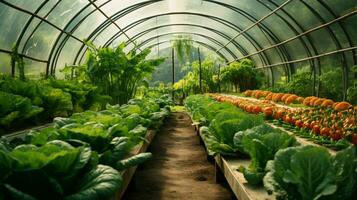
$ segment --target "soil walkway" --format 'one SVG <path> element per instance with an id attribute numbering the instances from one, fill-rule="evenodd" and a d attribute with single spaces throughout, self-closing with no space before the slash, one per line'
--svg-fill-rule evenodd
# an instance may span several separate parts
<path id="1" fill-rule="evenodd" d="M 235 199 L 234 195 L 226 185 L 216 184 L 214 180 L 214 166 L 206 160 L 206 155 L 203 146 L 200 146 L 199 139 L 190 123 L 191 123 L 189 116 L 185 113 L 181 112 L 172 113 L 159 133 L 155 137 L 148 151 L 153 152 L 153 158 L 138 168 L 134 177 L 123 199 L 126 200 L 153 200 L 180 199 L 184 200 L 188 199 L 193 200 L 228 200 Z"/>

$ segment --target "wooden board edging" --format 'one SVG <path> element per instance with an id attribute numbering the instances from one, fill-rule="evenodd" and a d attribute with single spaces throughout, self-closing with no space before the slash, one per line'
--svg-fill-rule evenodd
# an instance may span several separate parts
<path id="1" fill-rule="evenodd" d="M 137 167 L 138 166 L 134 166 L 125 170 L 120 173 L 121 174 L 123 179 L 123 183 L 121 187 L 112 199 L 113 200 L 118 200 L 122 199 L 122 198 L 130 183 L 136 171 Z M 152 130 L 149 130 L 146 135 L 145 138 L 147 141 L 140 144 L 132 151 L 131 155 L 137 155 L 137 154 L 146 152 L 148 148 L 153 140 L 156 134 L 156 131 Z"/>

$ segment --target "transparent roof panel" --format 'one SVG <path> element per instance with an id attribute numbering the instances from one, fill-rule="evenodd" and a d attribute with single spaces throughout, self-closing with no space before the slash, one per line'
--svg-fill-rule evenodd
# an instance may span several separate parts
<path id="1" fill-rule="evenodd" d="M 29 15 L 19 11 L 13 9 L 5 5 L 1 5 L 0 14 L 0 24 L 1 30 L 0 28 L 1 33 L 0 42 L 0 48 L 8 50 L 12 50 L 11 49 L 14 43 L 16 43 L 17 39 L 19 36 L 30 16 Z"/>
<path id="2" fill-rule="evenodd" d="M 72 17 L 78 13 L 78 11 L 89 3 L 87 0 L 79 0 L 75 1 L 71 0 L 61 0 L 59 4 L 53 9 L 51 13 L 47 18 L 50 21 L 54 23 L 58 26 L 62 28 Z"/>
<path id="3" fill-rule="evenodd" d="M 60 31 L 54 28 L 48 24 L 46 23 L 42 23 L 34 34 L 30 39 L 26 46 L 24 48 L 24 54 L 33 57 L 45 60 L 48 58 L 48 55 L 56 39 L 60 32 Z"/>
<path id="4" fill-rule="evenodd" d="M 213 40 L 213 41 L 204 37 L 195 35 L 192 35 L 186 34 L 191 37 L 193 41 L 197 41 L 203 43 L 204 43 L 216 49 L 217 49 L 222 46 L 220 44 Z M 169 42 L 173 41 L 172 38 L 173 35 L 167 35 L 159 38 L 159 42 Z M 157 40 L 154 39 L 149 42 L 145 43 L 146 44 L 142 46 L 144 47 L 142 48 L 149 47 L 158 43 Z M 224 49 L 220 52 L 223 54 L 229 59 L 233 59 L 233 56 L 225 49 Z M 179 34 L 182 35 L 186 35 L 184 34 Z M 130 46 L 127 47 L 130 48 Z"/>
<path id="5" fill-rule="evenodd" d="M 16 0 L 5 0 L 0 2 L 0 51 L 2 59 L 1 63 L 8 65 L 8 57 L 5 56 L 16 42 L 20 44 L 19 51 L 28 56 L 28 60 L 42 59 L 59 68 L 67 63 L 79 62 L 87 48 L 81 48 L 84 44 L 42 20 L 47 20 L 80 40 L 89 39 L 99 46 L 114 46 L 124 41 L 134 40 L 138 43 L 145 42 L 144 46 L 153 46 L 157 51 L 160 47 L 159 42 L 168 47 L 175 34 L 185 34 L 190 35 L 201 45 L 206 44 L 212 48 L 219 49 L 225 46 L 220 52 L 231 61 L 236 58 L 241 58 L 248 54 L 250 58 L 254 60 L 258 66 L 270 65 L 336 51 L 341 48 L 355 47 L 357 42 L 357 18 L 355 14 L 357 9 L 357 1 L 353 0 L 340 1 L 336 0 L 326 0 L 322 1 L 310 0 L 297 1 L 292 0 L 273 14 L 270 13 L 288 0 L 271 0 L 267 1 L 253 0 L 119 0 Z M 345 51 L 348 66 L 356 63 L 356 51 Z M 323 64 L 330 63 L 334 64 L 336 58 L 341 58 L 341 54 L 332 54 L 322 58 Z M 349 16 L 314 31 L 310 30 L 344 15 Z M 295 36 L 306 31 L 310 33 L 294 38 Z M 311 62 L 307 59 L 303 63 L 313 64 L 318 62 Z M 256 22 L 269 14 L 267 18 L 256 24 Z M 126 50 L 135 46 L 131 43 Z M 276 47 L 270 48 L 277 43 L 281 43 Z M 6 70 L 0 69 L 7 72 L 10 68 L 6 66 Z M 293 66 L 297 66 L 301 63 L 296 62 Z M 285 68 L 284 65 L 275 68 Z M 31 67 L 31 70 L 44 71 L 35 69 Z M 43 64 L 37 66 L 42 68 Z M 75 58 L 78 53 L 79 57 Z"/>
<path id="6" fill-rule="evenodd" d="M 10 54 L 0 52 L 0 73 L 9 74 L 11 71 L 11 59 Z"/>
<path id="7" fill-rule="evenodd" d="M 27 1 L 25 0 L 5 0 L 5 2 L 8 2 L 15 6 L 22 8 L 24 8 L 29 11 L 33 13 L 36 11 L 39 6 L 43 3 L 48 3 L 44 1 L 46 0 Z"/>

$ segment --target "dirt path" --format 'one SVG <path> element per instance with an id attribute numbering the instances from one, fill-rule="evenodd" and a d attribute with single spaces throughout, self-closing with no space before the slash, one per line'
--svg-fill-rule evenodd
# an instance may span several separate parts
<path id="1" fill-rule="evenodd" d="M 126 200 L 145 200 L 178 199 L 187 200 L 185 199 L 196 200 L 230 200 L 235 198 L 228 187 L 215 183 L 214 178 L 214 166 L 206 160 L 206 155 L 204 149 L 199 143 L 199 139 L 190 123 L 189 116 L 185 113 L 179 112 L 171 115 L 160 132 L 156 135 L 154 140 L 150 147 L 149 151 L 153 153 L 153 158 L 138 169 L 123 199 Z"/>

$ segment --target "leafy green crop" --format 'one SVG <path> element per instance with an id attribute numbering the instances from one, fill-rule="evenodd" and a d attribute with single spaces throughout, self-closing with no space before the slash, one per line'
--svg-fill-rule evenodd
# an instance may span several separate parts
<path id="1" fill-rule="evenodd" d="M 219 144 L 223 144 L 227 145 L 231 148 L 224 148 L 229 149 L 233 150 L 233 151 L 220 151 L 216 149 L 217 152 L 222 153 L 233 153 L 234 151 L 234 137 L 235 133 L 257 126 L 263 123 L 263 117 L 255 115 L 247 114 L 235 108 L 234 110 L 224 110 L 218 114 L 216 116 L 212 121 L 209 127 L 211 133 L 216 139 Z M 223 147 L 220 145 L 219 148 Z"/>
<path id="2" fill-rule="evenodd" d="M 63 141 L 54 140 L 40 147 L 32 145 L 21 145 L 12 150 L 5 151 L 0 149 L 0 187 L 5 199 L 99 199 L 105 199 L 111 197 L 121 184 L 121 178 L 119 173 L 108 166 L 97 165 L 96 156 L 88 147 L 81 147 L 75 148 Z"/>
<path id="3" fill-rule="evenodd" d="M 223 111 L 224 110 L 237 110 L 236 107 L 231 104 L 225 103 L 220 103 L 215 101 L 209 97 L 204 95 L 193 95 L 188 97 L 187 97 L 185 101 L 185 106 L 191 114 L 194 121 L 200 122 L 201 124 L 205 125 L 209 125 L 209 124 L 215 117 L 218 113 Z"/>
<path id="4" fill-rule="evenodd" d="M 338 152 L 335 156 L 331 156 L 326 149 L 321 147 L 309 146 L 302 146 L 298 147 L 292 147 L 281 150 L 276 153 L 274 160 L 268 162 L 266 169 L 268 172 L 264 179 L 264 185 L 269 193 L 274 193 L 278 199 L 300 199 L 304 200 L 311 199 L 328 199 L 339 200 L 352 199 L 357 187 L 356 180 L 357 182 L 356 169 L 357 165 L 355 155 L 355 147 L 352 146 L 342 151 Z"/>
<path id="5" fill-rule="evenodd" d="M 21 121 L 19 120 L 25 120 L 34 117 L 43 111 L 43 108 L 38 107 L 32 105 L 30 99 L 21 96 L 8 93 L 0 91 L 0 127 L 6 127 L 10 126 L 15 120 Z"/>
<path id="6" fill-rule="evenodd" d="M 278 150 L 297 145 L 295 137 L 288 134 L 278 129 L 274 129 L 267 125 L 263 124 L 264 125 L 257 126 L 251 129 L 245 131 L 241 131 L 236 134 L 234 140 L 236 148 L 237 147 L 250 155 L 251 161 L 252 159 L 250 166 L 247 168 L 241 166 L 239 170 L 243 173 L 245 177 L 249 184 L 256 185 L 262 184 L 262 181 L 265 174 L 265 170 L 266 164 L 269 160 L 273 160 L 275 154 Z"/>
<path id="7" fill-rule="evenodd" d="M 234 137 L 235 133 L 257 126 L 263 123 L 263 117 L 259 115 L 248 114 L 232 105 L 232 104 L 216 102 L 216 101 L 209 97 L 204 95 L 194 95 L 188 97 L 185 102 L 185 106 L 191 114 L 193 118 L 193 120 L 198 121 L 203 125 L 209 126 L 208 130 L 203 131 L 205 136 L 204 138 L 209 152 L 211 152 L 211 154 L 218 153 L 229 155 L 235 155 L 237 150 L 234 146 Z"/>
<path id="8" fill-rule="evenodd" d="M 157 127 L 170 112 L 166 105 L 159 105 L 154 99 L 146 98 L 139 100 L 131 100 L 128 105 L 107 106 L 108 110 L 96 111 L 89 111 L 74 114 L 69 118 L 63 118 L 59 117 L 54 119 L 54 127 L 47 128 L 40 131 L 30 131 L 26 136 L 22 144 L 18 146 L 0 140 L 0 199 L 32 199 L 66 199 L 73 200 L 82 199 L 95 200 L 110 199 L 121 185 L 122 179 L 118 171 L 143 163 L 151 157 L 151 153 L 144 153 L 137 155 L 133 155 L 133 149 L 145 140 L 145 136 L 149 127 Z M 0 100 L 3 100 L 4 109 L 0 110 L 0 114 L 12 114 L 11 105 L 20 113 L 37 107 L 32 106 L 30 99 L 0 91 Z M 1 98 L 2 92 L 6 95 Z M 27 116 L 25 112 L 22 116 Z"/>
<path id="9" fill-rule="evenodd" d="M 90 111 L 74 114 L 69 118 L 54 118 L 55 127 L 51 128 L 47 128 L 40 131 L 31 131 L 26 137 L 26 142 L 34 145 L 41 146 L 52 140 L 63 140 L 75 146 L 90 146 L 92 150 L 98 153 L 99 163 L 111 166 L 115 168 L 122 160 L 130 159 L 129 155 L 131 150 L 145 139 L 146 134 L 149 127 L 157 127 L 161 124 L 163 119 L 170 113 L 166 108 L 161 108 L 151 99 L 144 99 L 140 100 L 131 100 L 130 105 L 114 106 L 107 106 L 108 110 L 98 111 L 100 112 Z M 140 157 L 133 158 L 134 162 L 130 161 L 129 163 L 143 162 L 148 156 Z M 148 111 L 144 111 L 144 107 L 152 107 Z M 122 164 L 120 170 L 124 166 L 132 166 L 130 165 Z"/>

